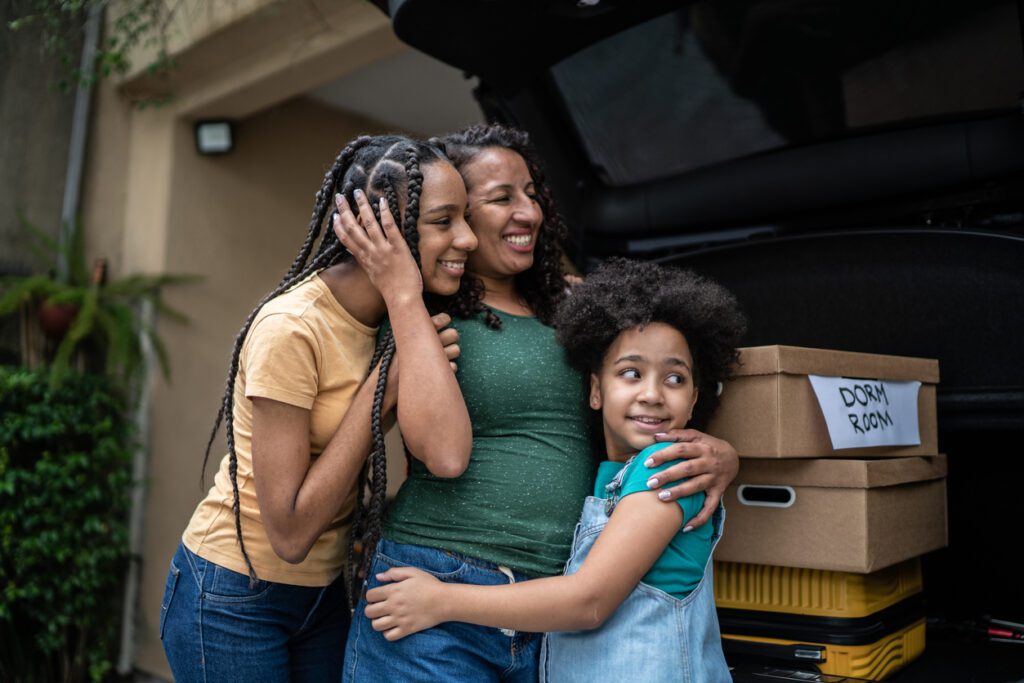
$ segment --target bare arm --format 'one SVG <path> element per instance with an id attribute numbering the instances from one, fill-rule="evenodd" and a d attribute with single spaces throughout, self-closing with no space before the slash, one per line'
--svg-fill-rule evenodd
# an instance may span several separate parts
<path id="1" fill-rule="evenodd" d="M 694 429 L 683 429 L 656 436 L 656 441 L 673 441 L 677 444 L 659 450 L 650 456 L 651 467 L 680 458 L 684 461 L 666 469 L 648 483 L 652 490 L 667 482 L 689 479 L 678 485 L 661 491 L 662 500 L 668 502 L 705 490 L 706 498 L 700 513 L 687 522 L 689 527 L 696 528 L 708 521 L 718 506 L 724 492 L 739 472 L 739 458 L 735 449 L 727 442 Z"/>
<path id="2" fill-rule="evenodd" d="M 373 619 L 373 627 L 391 641 L 446 621 L 459 621 L 494 627 L 528 631 L 556 631 L 590 629 L 600 626 L 617 608 L 656 561 L 681 526 L 683 514 L 679 505 L 663 506 L 652 491 L 633 494 L 623 498 L 577 573 L 500 586 L 480 586 L 442 583 L 422 571 L 405 567 L 392 569 L 377 578 L 395 582 L 369 590 L 366 616 Z"/>
<path id="3" fill-rule="evenodd" d="M 401 433 L 410 452 L 425 464 L 432 474 L 439 477 L 457 477 L 464 472 L 468 464 L 472 446 L 471 422 L 459 386 L 434 327 L 420 300 L 407 307 L 389 307 L 397 349 L 406 349 L 397 356 L 397 370 L 401 379 L 399 383 L 396 412 Z M 442 313 L 445 324 L 450 323 L 450 317 Z M 454 328 L 443 331 L 456 333 Z"/>
<path id="4" fill-rule="evenodd" d="M 342 243 L 351 251 L 385 300 L 398 352 L 396 370 L 402 379 L 398 387 L 397 410 L 398 422 L 407 447 L 437 477 L 454 477 L 460 475 L 468 464 L 472 443 L 471 424 L 462 395 L 437 332 L 423 304 L 420 272 L 385 202 L 381 201 L 381 224 L 377 222 L 364 194 L 358 193 L 357 199 L 362 227 L 356 220 L 343 196 L 336 197 L 338 212 L 333 227 Z"/>
<path id="5" fill-rule="evenodd" d="M 253 422 L 252 447 L 254 480 L 262 519 L 274 552 L 289 563 L 298 563 L 304 560 L 313 544 L 335 517 L 355 483 L 359 472 L 371 448 L 370 414 L 378 373 L 376 368 L 359 389 L 335 433 L 321 454 L 314 460 L 309 452 L 310 410 L 266 398 L 253 397 Z M 381 412 L 390 412 L 394 407 L 397 393 L 395 383 L 389 380 Z"/>

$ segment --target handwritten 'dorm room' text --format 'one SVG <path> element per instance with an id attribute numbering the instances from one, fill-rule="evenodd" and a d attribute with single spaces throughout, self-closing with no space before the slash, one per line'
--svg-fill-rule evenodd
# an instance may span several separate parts
<path id="1" fill-rule="evenodd" d="M 833 449 L 861 448 L 878 446 L 917 445 L 921 443 L 919 428 L 918 405 L 921 381 L 895 381 L 876 378 L 807 375 L 826 423 Z"/>
<path id="2" fill-rule="evenodd" d="M 840 397 L 845 407 L 855 409 L 847 415 L 854 432 L 861 434 L 894 426 L 894 421 L 887 409 L 889 401 L 884 384 L 880 383 L 864 383 L 854 385 L 850 387 L 838 387 Z"/>

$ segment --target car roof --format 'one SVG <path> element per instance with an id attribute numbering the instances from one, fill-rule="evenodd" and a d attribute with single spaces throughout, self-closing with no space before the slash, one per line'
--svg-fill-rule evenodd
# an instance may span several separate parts
<path id="1" fill-rule="evenodd" d="M 399 37 L 414 47 L 480 78 L 477 95 L 489 119 L 527 129 L 545 161 L 560 204 L 579 233 L 575 238 L 617 253 L 651 252 L 723 240 L 746 239 L 770 226 L 835 225 L 851 219 L 877 224 L 930 205 L 977 201 L 974 192 L 1011 194 L 1017 187 L 1002 184 L 1024 171 L 1024 119 L 1019 114 L 1024 81 L 1024 56 L 1016 4 L 998 0 L 937 0 L 924 13 L 914 0 L 895 0 L 886 4 L 829 2 L 667 2 L 499 0 L 380 0 Z"/>

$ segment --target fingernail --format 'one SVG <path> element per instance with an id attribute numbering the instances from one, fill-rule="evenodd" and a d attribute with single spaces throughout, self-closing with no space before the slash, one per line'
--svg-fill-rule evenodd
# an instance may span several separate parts
<path id="1" fill-rule="evenodd" d="M 683 533 L 687 533 L 693 530 L 695 528 L 692 526 L 687 526 L 683 528 Z"/>
<path id="2" fill-rule="evenodd" d="M 388 206 L 386 200 L 386 198 L 382 196 L 379 200 L 379 205 L 382 210 L 389 207 Z"/>
<path id="3" fill-rule="evenodd" d="M 663 490 L 658 493 L 658 498 L 663 501 L 667 501 L 671 499 L 671 494 L 668 490 Z"/>
<path id="4" fill-rule="evenodd" d="M 648 489 L 649 488 L 656 488 L 659 486 L 659 482 L 658 478 L 654 477 L 651 477 L 647 482 Z"/>
<path id="5" fill-rule="evenodd" d="M 335 201 L 336 205 L 340 207 L 344 201 L 344 197 L 340 193 L 336 193 L 334 199 L 335 197 Z"/>
<path id="6" fill-rule="evenodd" d="M 356 188 L 353 193 L 355 197 L 359 198 L 364 196 L 363 190 Z"/>
<path id="7" fill-rule="evenodd" d="M 657 432 L 659 433 L 655 433 L 654 436 L 657 437 L 665 436 L 668 434 L 663 432 Z"/>
<path id="8" fill-rule="evenodd" d="M 655 463 L 653 458 L 648 458 L 644 463 L 645 467 L 650 468 L 654 467 Z"/>

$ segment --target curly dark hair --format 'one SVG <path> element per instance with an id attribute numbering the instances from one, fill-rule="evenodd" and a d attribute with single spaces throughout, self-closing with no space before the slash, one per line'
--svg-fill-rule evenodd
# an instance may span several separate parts
<path id="1" fill-rule="evenodd" d="M 584 282 L 574 287 L 558 309 L 555 322 L 557 339 L 564 346 L 569 362 L 586 375 L 599 371 L 609 348 L 623 331 L 657 322 L 672 326 L 685 336 L 694 360 L 694 380 L 699 393 L 690 426 L 703 430 L 719 403 L 718 384 L 729 378 L 738 356 L 737 346 L 746 330 L 746 321 L 733 294 L 720 285 L 691 271 L 661 266 L 653 263 L 613 257 L 588 275 Z"/>
<path id="2" fill-rule="evenodd" d="M 516 290 L 525 300 L 542 323 L 552 326 L 557 306 L 564 296 L 566 287 L 562 258 L 568 231 L 566 225 L 557 210 L 538 157 L 525 132 L 496 124 L 481 124 L 428 141 L 441 147 L 461 174 L 465 164 L 471 161 L 482 151 L 488 148 L 499 147 L 514 151 L 524 159 L 535 187 L 538 202 L 544 217 L 535 248 L 533 265 L 527 270 L 515 276 Z M 462 318 L 471 318 L 483 312 L 487 326 L 500 330 L 501 319 L 482 302 L 484 290 L 482 282 L 467 272 L 462 279 L 459 290 L 446 304 L 447 311 Z"/>

